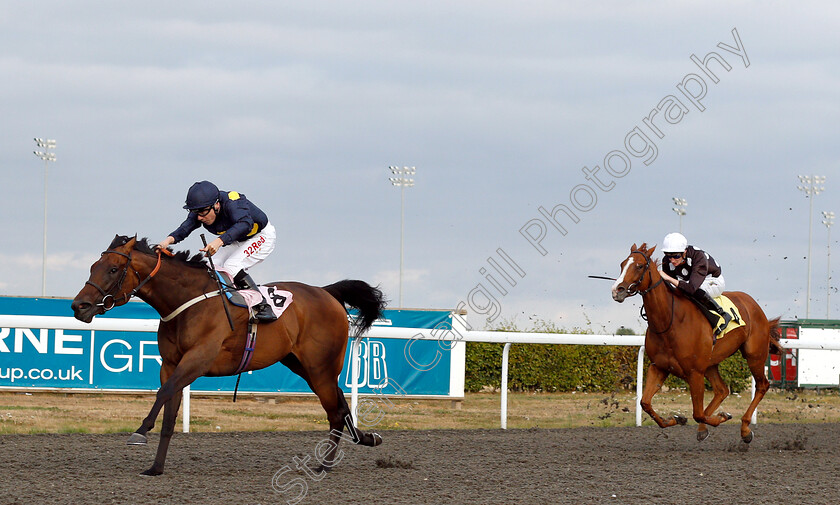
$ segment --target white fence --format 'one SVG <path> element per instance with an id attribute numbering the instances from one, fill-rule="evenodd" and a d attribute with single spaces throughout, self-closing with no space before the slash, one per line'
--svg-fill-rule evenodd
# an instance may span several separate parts
<path id="1" fill-rule="evenodd" d="M 502 363 L 500 422 L 502 430 L 507 428 L 507 403 L 508 357 L 511 344 L 599 345 L 638 346 L 636 402 L 635 414 L 637 426 L 641 426 L 643 414 L 640 404 L 644 381 L 644 335 L 611 335 L 536 333 L 528 333 L 485 331 L 464 331 L 456 338 L 444 338 L 431 334 L 432 330 L 421 330 L 402 328 L 378 328 L 374 327 L 368 337 L 385 338 L 437 340 L 455 340 L 467 342 L 481 342 L 504 343 Z M 817 341 L 801 342 L 797 339 L 780 339 L 781 346 L 791 349 L 840 350 L 840 341 Z M 757 409 L 752 418 L 753 425 L 757 423 Z M 750 395 L 755 395 L 755 384 L 753 380 Z M 352 399 L 355 403 L 355 393 Z"/>
<path id="2" fill-rule="evenodd" d="M 641 398 L 643 382 L 644 335 L 602 335 L 477 331 L 443 332 L 443 336 L 430 329 L 418 329 L 374 326 L 364 337 L 378 338 L 504 343 L 502 372 L 500 418 L 502 430 L 507 427 L 507 393 L 508 357 L 511 344 L 600 345 L 638 346 L 636 417 L 636 425 L 641 426 L 642 412 L 639 403 Z M 134 319 L 117 319 L 99 318 L 88 324 L 69 317 L 0 315 L 0 328 L 46 328 L 53 329 L 144 332 L 156 332 L 160 320 Z M 781 339 L 782 345 L 787 348 L 833 350 L 840 350 L 840 341 L 817 341 L 801 342 L 796 339 Z M 184 391 L 183 408 L 183 432 L 189 432 L 190 391 L 188 386 Z M 358 389 L 354 379 L 351 395 L 351 407 L 355 416 L 358 403 Z M 359 339 L 355 339 L 352 345 L 354 358 L 358 355 Z M 357 359 L 351 360 L 351 376 L 355 379 Z M 757 420 L 754 414 L 753 423 Z"/>

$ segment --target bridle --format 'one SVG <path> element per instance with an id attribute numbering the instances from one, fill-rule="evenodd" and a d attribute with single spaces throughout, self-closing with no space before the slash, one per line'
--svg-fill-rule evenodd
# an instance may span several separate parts
<path id="1" fill-rule="evenodd" d="M 107 250 L 101 253 L 101 257 L 107 254 L 115 254 L 125 257 L 127 261 L 120 276 L 118 281 L 107 290 L 104 289 L 95 283 L 89 280 L 85 283 L 94 287 L 102 295 L 102 299 L 94 306 L 101 307 L 104 311 L 108 311 L 117 306 L 118 302 L 125 303 L 137 294 L 141 288 L 153 278 L 159 270 L 161 265 L 162 253 L 171 256 L 174 254 L 169 251 L 164 249 L 158 248 L 157 253 L 157 264 L 151 272 L 146 278 L 141 280 L 141 276 L 132 265 L 132 258 L 133 250 L 127 254 L 113 250 Z M 120 298 L 115 298 L 115 293 L 119 293 L 127 275 L 130 267 L 133 272 L 139 281 L 137 286 L 129 292 L 122 294 Z"/>
<path id="2" fill-rule="evenodd" d="M 627 289 L 630 297 L 638 293 L 643 297 L 662 283 L 664 279 L 660 276 L 659 280 L 651 286 L 642 291 L 638 291 L 638 288 L 647 273 L 652 281 L 652 274 L 650 271 L 651 262 L 650 257 L 641 251 L 633 250 L 630 254 L 641 254 L 645 259 L 645 268 L 638 280 L 630 284 Z M 674 318 L 675 303 L 673 294 L 671 294 L 671 314 L 668 326 L 664 331 L 658 331 L 652 328 L 644 309 L 644 303 L 640 308 L 640 316 L 643 320 L 648 321 L 650 329 L 658 334 L 666 333 L 672 326 Z"/>
<path id="3" fill-rule="evenodd" d="M 643 281 L 645 274 L 651 275 L 651 281 L 652 279 L 652 274 L 650 274 L 650 270 L 651 262 L 649 257 L 641 251 L 633 250 L 630 254 L 638 254 L 642 255 L 646 262 L 644 272 L 640 275 L 638 280 L 630 284 L 627 289 L 629 296 L 633 296 L 637 294 L 645 295 L 664 281 L 661 277 L 658 281 L 647 289 L 643 291 L 638 291 L 637 288 L 639 284 Z"/>

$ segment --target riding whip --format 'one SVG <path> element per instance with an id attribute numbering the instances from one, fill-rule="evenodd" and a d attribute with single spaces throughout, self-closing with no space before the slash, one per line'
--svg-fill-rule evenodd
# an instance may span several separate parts
<path id="1" fill-rule="evenodd" d="M 603 276 L 590 275 L 587 277 L 597 279 L 611 280 L 614 281 L 618 279 L 614 278 Z"/>
<path id="2" fill-rule="evenodd" d="M 226 298 L 223 287 L 217 273 L 211 256 L 207 250 L 206 255 L 209 261 L 210 266 L 219 288 L 220 297 L 222 301 L 226 316 L 230 326 L 231 331 L 234 331 L 234 324 L 228 307 Z M 199 235 L 205 248 L 207 247 L 206 237 L 203 233 Z"/>

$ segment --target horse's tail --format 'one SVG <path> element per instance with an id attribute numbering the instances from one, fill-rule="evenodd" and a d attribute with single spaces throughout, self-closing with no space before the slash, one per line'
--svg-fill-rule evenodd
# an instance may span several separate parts
<path id="1" fill-rule="evenodd" d="M 770 323 L 770 342 L 769 344 L 770 348 L 770 352 L 774 354 L 784 354 L 784 348 L 781 344 L 779 339 L 781 338 L 781 331 L 779 325 L 780 318 L 778 317 L 768 322 Z"/>
<path id="2" fill-rule="evenodd" d="M 361 280 L 343 280 L 322 288 L 343 304 L 356 308 L 359 312 L 355 322 L 356 329 L 354 336 L 358 336 L 368 330 L 376 320 L 382 317 L 383 311 L 387 304 L 383 292 L 377 287 L 373 287 Z"/>

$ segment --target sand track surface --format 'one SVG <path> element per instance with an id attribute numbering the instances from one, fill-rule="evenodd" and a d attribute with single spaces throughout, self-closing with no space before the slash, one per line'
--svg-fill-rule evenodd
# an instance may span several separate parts
<path id="1" fill-rule="evenodd" d="M 158 436 L 153 432 L 147 446 L 125 446 L 126 435 L 0 435 L 0 502 L 8 504 L 148 503 L 179 504 L 303 504 L 342 503 L 376 504 L 459 503 L 482 504 L 637 504 L 684 504 L 704 502 L 757 505 L 786 503 L 833 504 L 840 502 L 840 424 L 766 424 L 755 427 L 756 439 L 748 446 L 740 442 L 737 423 L 714 428 L 708 440 L 697 442 L 693 425 L 662 430 L 654 427 L 497 430 L 384 431 L 384 444 L 375 448 L 355 446 L 342 441 L 342 459 L 328 475 L 314 471 L 318 443 L 326 439 L 326 432 L 175 433 L 163 476 L 145 477 L 139 474 L 153 462 Z"/>

